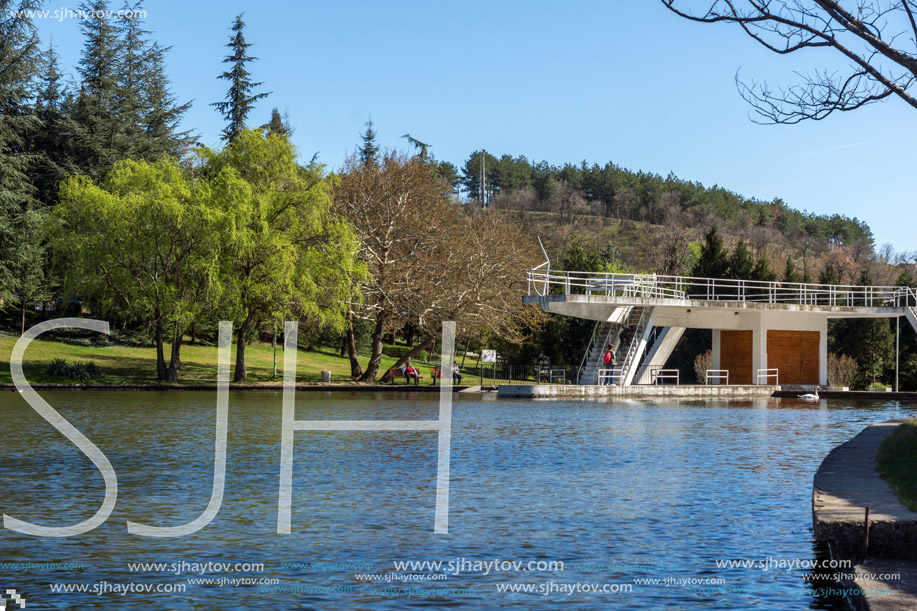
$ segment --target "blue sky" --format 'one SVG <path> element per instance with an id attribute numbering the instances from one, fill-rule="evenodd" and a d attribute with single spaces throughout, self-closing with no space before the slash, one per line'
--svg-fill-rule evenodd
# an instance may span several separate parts
<path id="1" fill-rule="evenodd" d="M 461 166 L 474 149 L 556 163 L 612 161 L 626 168 L 678 176 L 766 200 L 779 197 L 795 208 L 825 214 L 840 213 L 867 221 L 879 245 L 890 241 L 899 252 L 917 250 L 910 222 L 914 215 L 913 143 L 917 141 L 917 111 L 897 100 L 795 126 L 760 126 L 749 121 L 749 108 L 735 90 L 735 73 L 776 85 L 795 83 L 795 71 L 844 66 L 832 55 L 815 51 L 783 57 L 769 53 L 734 28 L 688 23 L 652 0 L 451 2 L 387 1 L 160 1 L 148 2 L 146 24 L 160 43 L 172 46 L 167 68 L 179 100 L 194 100 L 184 126 L 200 133 L 202 142 L 217 145 L 224 121 L 209 103 L 223 99 L 227 85 L 218 79 L 233 17 L 244 10 L 251 52 L 260 59 L 249 68 L 271 94 L 250 117 L 253 124 L 265 123 L 273 106 L 288 112 L 301 153 L 307 160 L 317 151 L 322 162 L 336 168 L 356 146 L 365 121 L 372 115 L 381 145 L 405 149 L 404 132 L 432 145 L 435 156 Z M 77 20 L 38 19 L 43 40 L 53 38 L 65 69 L 72 71 L 82 46 Z M 46 9 L 77 8 L 77 2 L 49 0 Z"/>

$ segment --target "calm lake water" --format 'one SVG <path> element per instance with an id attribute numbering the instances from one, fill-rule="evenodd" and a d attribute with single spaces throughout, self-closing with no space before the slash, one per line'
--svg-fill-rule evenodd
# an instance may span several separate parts
<path id="1" fill-rule="evenodd" d="M 105 453 L 118 475 L 118 501 L 112 516 L 95 531 L 71 538 L 38 538 L 0 529 L 0 588 L 15 588 L 35 609 L 405 609 L 427 607 L 542 609 L 833 609 L 833 603 L 806 594 L 805 569 L 720 568 L 716 562 L 771 559 L 802 564 L 813 561 L 811 514 L 812 475 L 828 451 L 872 423 L 917 413 L 914 404 L 823 401 L 816 405 L 789 400 L 679 402 L 665 401 L 564 402 L 454 397 L 449 535 L 433 535 L 437 451 L 435 432 L 296 432 L 291 535 L 276 534 L 280 443 L 281 393 L 231 393 L 227 477 L 223 506 L 213 523 L 192 535 L 167 540 L 128 535 L 125 521 L 170 527 L 196 519 L 208 504 L 212 480 L 215 392 L 46 392 L 41 395 Z M 67 526 L 93 516 L 104 495 L 102 477 L 89 460 L 12 392 L 0 395 L 3 430 L 0 467 L 6 493 L 0 496 L 1 513 L 45 526 Z M 370 394 L 298 393 L 296 419 L 437 419 L 439 395 L 406 393 Z M 729 592 L 692 592 L 703 579 L 724 579 Z M 400 561 L 443 561 L 441 569 L 394 568 Z M 86 593 L 51 591 L 83 584 Z M 206 563 L 241 565 L 229 572 Z M 158 593 L 137 592 L 140 587 L 160 588 Z M 656 586 L 633 581 L 656 578 Z M 501 562 L 521 561 L 519 570 Z"/>

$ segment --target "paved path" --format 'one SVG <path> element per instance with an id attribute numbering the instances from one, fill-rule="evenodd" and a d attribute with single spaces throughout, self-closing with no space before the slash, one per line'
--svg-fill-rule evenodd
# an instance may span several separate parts
<path id="1" fill-rule="evenodd" d="M 897 419 L 867 427 L 854 438 L 831 451 L 819 468 L 814 480 L 813 499 L 813 517 L 817 539 L 830 544 L 834 557 L 862 559 L 864 517 L 866 507 L 870 507 L 870 538 L 869 557 L 855 566 L 853 573 L 881 574 L 898 573 L 901 579 L 882 581 L 864 578 L 847 581 L 845 587 L 865 589 L 891 589 L 892 595 L 868 595 L 853 599 L 857 608 L 875 611 L 913 611 L 917 608 L 917 553 L 917 514 L 902 506 L 891 486 L 876 473 L 876 456 L 879 446 L 904 419 Z"/>

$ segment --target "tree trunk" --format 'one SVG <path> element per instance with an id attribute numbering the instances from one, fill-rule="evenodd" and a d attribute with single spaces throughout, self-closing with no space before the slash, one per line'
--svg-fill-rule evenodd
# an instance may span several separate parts
<path id="1" fill-rule="evenodd" d="M 181 368 L 180 353 L 183 337 L 181 330 L 177 322 L 174 327 L 170 353 L 170 361 L 166 373 L 166 381 L 172 383 L 176 382 Z"/>
<path id="2" fill-rule="evenodd" d="M 167 380 L 167 369 L 164 358 L 164 334 L 162 322 L 161 320 L 157 320 L 154 333 L 154 338 L 156 349 L 156 356 L 157 378 L 161 381 Z"/>
<path id="3" fill-rule="evenodd" d="M 380 312 L 377 316 L 375 326 L 372 334 L 371 357 L 366 369 L 360 378 L 360 381 L 375 381 L 381 361 L 382 348 L 383 342 L 383 332 L 386 315 L 386 312 Z"/>
<path id="4" fill-rule="evenodd" d="M 21 335 L 24 335 L 25 330 L 26 316 L 26 301 L 23 296 L 22 300 L 21 325 Z"/>
<path id="5" fill-rule="evenodd" d="M 352 319 L 347 322 L 348 324 L 347 331 L 345 337 L 345 345 L 348 357 L 350 361 L 351 369 L 351 377 L 357 379 L 362 375 L 363 371 L 358 359 L 355 341 L 355 336 Z"/>
<path id="6" fill-rule="evenodd" d="M 247 372 L 245 364 L 245 351 L 246 337 L 251 326 L 252 320 L 250 315 L 243 321 L 238 330 L 237 335 L 237 348 L 234 372 L 233 382 L 245 382 L 247 378 Z"/>
<path id="7" fill-rule="evenodd" d="M 436 341 L 436 336 L 430 335 L 425 338 L 422 342 L 410 350 L 397 361 L 393 368 L 399 368 L 418 353 L 430 347 Z M 392 380 L 393 376 L 389 375 L 390 369 L 385 372 L 380 380 L 381 383 L 386 383 Z"/>

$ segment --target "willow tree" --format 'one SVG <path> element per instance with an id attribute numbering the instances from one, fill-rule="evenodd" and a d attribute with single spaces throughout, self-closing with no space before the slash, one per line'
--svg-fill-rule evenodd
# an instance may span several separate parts
<path id="1" fill-rule="evenodd" d="M 236 321 L 237 342 L 234 381 L 246 381 L 245 347 L 263 324 L 274 324 L 290 318 L 305 319 L 316 325 L 343 331 L 346 309 L 355 282 L 362 277 L 362 267 L 356 259 L 357 240 L 349 224 L 332 210 L 331 181 L 324 176 L 321 165 L 299 166 L 295 149 L 286 136 L 267 130 L 243 130 L 219 152 L 203 150 L 204 172 L 232 171 L 244 184 L 244 188 L 225 201 L 225 211 L 233 228 L 224 243 L 220 262 L 223 291 L 220 313 Z"/>
<path id="2" fill-rule="evenodd" d="M 59 202 L 50 218 L 52 241 L 58 258 L 66 263 L 66 286 L 85 301 L 90 301 L 105 313 L 114 313 L 151 325 L 154 334 L 158 379 L 170 382 L 177 381 L 181 367 L 180 352 L 185 332 L 197 318 L 211 310 L 217 303 L 220 291 L 218 261 L 231 227 L 222 202 L 239 200 L 247 195 L 248 187 L 231 172 L 216 173 L 206 180 L 191 179 L 175 160 L 165 159 L 155 163 L 127 160 L 119 162 L 99 185 L 86 176 L 73 176 L 62 185 Z M 170 359 L 165 359 L 165 343 L 170 345 Z"/>

